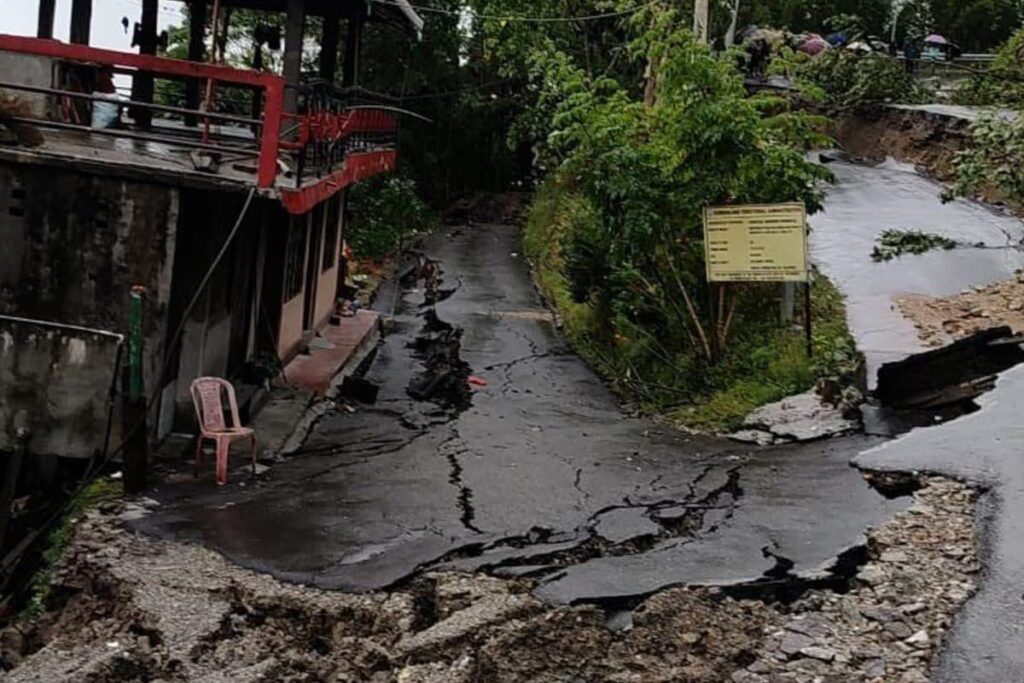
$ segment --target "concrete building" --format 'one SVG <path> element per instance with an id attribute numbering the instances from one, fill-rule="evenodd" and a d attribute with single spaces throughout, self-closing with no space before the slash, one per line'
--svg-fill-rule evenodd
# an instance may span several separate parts
<path id="1" fill-rule="evenodd" d="M 364 0 L 189 0 L 192 31 L 187 61 L 156 56 L 158 0 L 143 0 L 142 21 L 135 27 L 139 53 L 113 52 L 88 46 L 92 0 L 73 0 L 71 44 L 53 41 L 54 1 L 39 0 L 39 37 L 0 36 L 0 317 L 0 388 L 0 432 L 8 432 L 16 410 L 27 409 L 68 448 L 61 455 L 89 457 L 103 447 L 103 429 L 96 429 L 97 403 L 106 403 L 111 374 L 110 337 L 78 336 L 74 358 L 10 316 L 128 334 L 132 287 L 145 288 L 143 379 L 150 406 L 150 439 L 157 442 L 172 431 L 191 428 L 190 381 L 205 374 L 250 381 L 267 362 L 290 362 L 332 318 L 338 293 L 347 186 L 395 167 L 396 114 L 386 108 L 352 103 L 344 89 L 358 83 L 361 37 L 366 21 L 387 21 L 403 27 L 412 40 L 423 24 L 406 2 L 375 3 Z M 267 11 L 267 23 L 255 43 L 276 42 L 275 32 L 284 25 L 283 74 L 212 64 L 209 47 L 222 29 L 226 7 Z M 78 387 L 93 386 L 95 396 L 70 408 L 47 391 L 56 374 L 78 372 Z M 317 74 L 301 72 L 309 16 L 324 22 Z"/>

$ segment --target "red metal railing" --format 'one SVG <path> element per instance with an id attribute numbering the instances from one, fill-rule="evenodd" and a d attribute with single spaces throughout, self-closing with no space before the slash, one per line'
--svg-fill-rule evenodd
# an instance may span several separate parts
<path id="1" fill-rule="evenodd" d="M 0 50 L 63 60 L 71 62 L 187 79 L 199 79 L 229 86 L 241 86 L 263 91 L 262 118 L 253 119 L 197 110 L 135 102 L 126 103 L 133 107 L 197 116 L 200 120 L 231 121 L 248 123 L 259 129 L 258 150 L 257 187 L 273 188 L 278 172 L 278 157 L 285 89 L 284 79 L 274 74 L 232 68 L 224 66 L 107 50 L 74 44 L 66 44 L 55 41 L 0 34 Z M 111 131 L 110 134 L 141 139 L 160 139 L 148 134 L 129 131 Z M 94 100 L 99 99 L 90 94 L 54 90 L 53 94 Z M 195 143 L 179 140 L 174 141 L 201 149 L 216 147 L 205 141 Z M 38 121 L 39 125 L 56 125 L 60 127 L 74 127 L 58 122 Z M 41 88 L 22 88 L 36 91 L 45 90 Z M 4 87 L 18 87 L 6 83 Z"/>
<path id="2" fill-rule="evenodd" d="M 43 127 L 86 131 L 92 134 L 161 143 L 208 152 L 225 157 L 256 158 L 256 185 L 264 189 L 276 188 L 290 213 L 303 213 L 351 183 L 395 168 L 398 119 L 385 105 L 352 105 L 324 84 L 297 87 L 298 114 L 284 113 L 285 85 L 283 78 L 274 74 L 194 62 L 127 53 L 24 37 L 0 35 L 0 50 L 55 59 L 74 67 L 99 67 L 134 76 L 143 73 L 168 81 L 205 82 L 214 84 L 218 97 L 207 110 L 117 99 L 79 84 L 77 89 L 10 83 L 0 74 L 0 88 L 59 97 L 65 111 L 49 118 L 14 118 Z M 119 126 L 110 130 L 65 120 L 68 101 L 115 102 L 131 110 L 145 110 L 162 115 L 159 126 L 156 119 L 132 128 L 118 116 Z M 228 98 L 240 89 L 258 94 L 241 109 L 250 115 L 239 114 L 239 103 Z M 293 183 L 279 183 L 279 166 L 283 160 Z M 185 126 L 168 126 L 165 118 L 184 117 Z M 211 121 L 223 127 L 214 135 L 209 134 Z"/>

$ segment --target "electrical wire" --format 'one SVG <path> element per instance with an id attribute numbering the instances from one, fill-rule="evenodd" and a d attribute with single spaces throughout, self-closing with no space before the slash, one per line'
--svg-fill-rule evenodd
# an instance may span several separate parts
<path id="1" fill-rule="evenodd" d="M 92 460 L 78 485 L 63 504 L 37 529 L 33 531 L 35 538 L 30 542 L 31 546 L 45 533 L 49 532 L 70 510 L 75 498 L 97 479 L 105 467 L 116 457 L 124 451 L 125 447 L 148 421 L 143 421 L 138 423 L 126 434 L 117 448 L 112 452 L 106 452 L 102 458 Z M 176 346 L 184 329 L 185 323 L 234 240 L 244 221 L 256 193 L 256 188 L 252 188 L 232 229 L 207 271 L 189 304 L 184 311 L 179 324 L 167 347 L 170 351 Z M 156 405 L 156 399 L 162 390 L 160 386 L 171 362 L 169 354 L 158 376 L 157 387 L 147 399 L 145 409 L 147 413 Z M 4 567 L 0 566 L 0 587 L 6 588 L 8 576 L 4 574 Z M 122 335 L 114 333 L 105 333 L 120 338 L 119 347 L 123 339 Z M 83 329 L 67 325 L 71 329 Z M 117 374 L 115 369 L 115 384 Z"/>
<path id="2" fill-rule="evenodd" d="M 466 12 L 433 7 L 402 3 L 392 0 L 375 0 L 376 3 L 394 6 L 408 6 L 418 11 L 455 16 L 468 16 L 473 18 L 499 21 L 529 23 L 571 23 L 585 21 L 592 21 L 615 18 L 631 15 L 658 4 L 662 0 L 655 0 L 634 8 L 612 12 L 576 17 L 550 17 L 507 15 L 498 15 L 478 14 L 472 11 Z"/>
<path id="3" fill-rule="evenodd" d="M 232 229 L 196 290 L 192 299 L 182 314 L 179 324 L 166 347 L 169 351 L 173 351 L 178 342 L 186 324 L 189 316 L 208 285 L 221 261 L 226 254 L 241 227 L 256 194 L 256 188 L 252 187 Z M 157 378 L 157 387 L 161 385 L 170 366 L 172 355 L 169 353 Z M 147 401 L 147 410 L 150 408 L 160 390 L 154 388 L 154 392 Z"/>
<path id="4" fill-rule="evenodd" d="M 497 86 L 512 84 L 512 80 L 500 80 L 481 84 L 470 85 L 460 89 L 403 95 L 379 92 L 360 86 L 348 88 L 341 91 L 342 95 L 360 94 L 396 102 L 426 100 L 446 97 L 483 90 Z"/>

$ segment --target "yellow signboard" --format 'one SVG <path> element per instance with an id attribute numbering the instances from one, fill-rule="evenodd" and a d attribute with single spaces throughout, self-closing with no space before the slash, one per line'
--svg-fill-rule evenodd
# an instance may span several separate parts
<path id="1" fill-rule="evenodd" d="M 799 203 L 713 207 L 705 210 L 705 244 L 708 282 L 807 282 L 809 273 L 807 249 L 806 212 L 804 205 Z"/>

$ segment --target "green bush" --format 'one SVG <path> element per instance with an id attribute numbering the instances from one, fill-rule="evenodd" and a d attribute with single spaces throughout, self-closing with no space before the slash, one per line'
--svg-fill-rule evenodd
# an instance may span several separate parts
<path id="1" fill-rule="evenodd" d="M 824 101 L 830 106 L 845 109 L 878 103 L 894 103 L 915 104 L 926 103 L 934 99 L 935 93 L 918 82 L 907 70 L 903 62 L 879 53 L 860 55 L 848 50 L 831 49 L 813 59 L 801 60 L 795 74 L 797 81 L 813 85 L 824 97 Z"/>
<path id="2" fill-rule="evenodd" d="M 994 61 L 988 70 L 962 82 L 953 95 L 953 101 L 958 104 L 973 106 L 998 106 L 1018 108 L 1024 105 L 1024 28 L 1014 34 L 999 50 Z"/>
<path id="3" fill-rule="evenodd" d="M 1024 119 L 1018 116 L 1012 118 L 991 115 L 983 117 L 971 124 L 969 142 L 962 151 L 958 152 L 955 159 L 955 182 L 944 194 L 945 201 L 957 197 L 971 197 L 981 194 L 1006 202 L 1018 210 L 1024 205 Z"/>
<path id="4" fill-rule="evenodd" d="M 685 348 L 670 357 L 663 355 L 644 328 L 616 318 L 596 296 L 580 303 L 567 276 L 566 251 L 575 233 L 593 231 L 597 213 L 587 200 L 567 186 L 548 181 L 542 186 L 528 214 L 523 249 L 532 262 L 539 289 L 561 317 L 563 332 L 575 350 L 618 390 L 651 411 L 669 413 L 675 421 L 688 427 L 712 431 L 727 431 L 737 428 L 747 414 L 761 405 L 810 389 L 819 378 L 833 378 L 843 386 L 857 383 L 861 361 L 846 325 L 845 310 L 841 296 L 825 278 L 818 276 L 813 286 L 814 359 L 808 359 L 803 331 L 777 323 L 776 286 L 762 285 L 743 288 L 742 318 L 723 358 L 715 365 Z M 670 334 L 682 334 L 677 327 Z"/>
<path id="5" fill-rule="evenodd" d="M 402 240 L 414 234 L 429 231 L 437 222 L 436 217 L 418 195 L 414 181 L 398 176 L 381 176 L 354 186 L 350 196 L 354 217 L 351 227 L 346 234 L 346 239 L 358 259 L 380 260 L 398 248 Z"/>
<path id="6" fill-rule="evenodd" d="M 806 355 L 802 332 L 779 322 L 777 285 L 710 286 L 706 283 L 702 216 L 706 206 L 801 201 L 812 211 L 820 207 L 821 184 L 830 174 L 806 158 L 803 147 L 815 138 L 817 121 L 769 98 L 748 98 L 740 72 L 730 57 L 718 59 L 677 25 L 677 16 L 670 12 L 641 22 L 644 33 L 633 45 L 634 52 L 655 66 L 654 97 L 644 101 L 630 90 L 576 66 L 568 56 L 548 48 L 531 55 L 539 98 L 531 121 L 544 136 L 536 150 L 550 172 L 528 215 L 523 247 L 534 263 L 539 286 L 560 314 L 569 343 L 623 394 L 649 411 L 673 414 L 682 423 L 715 430 L 733 428 L 751 408 L 810 388 L 822 371 Z M 827 334 L 845 336 L 845 321 L 841 313 Z"/>

